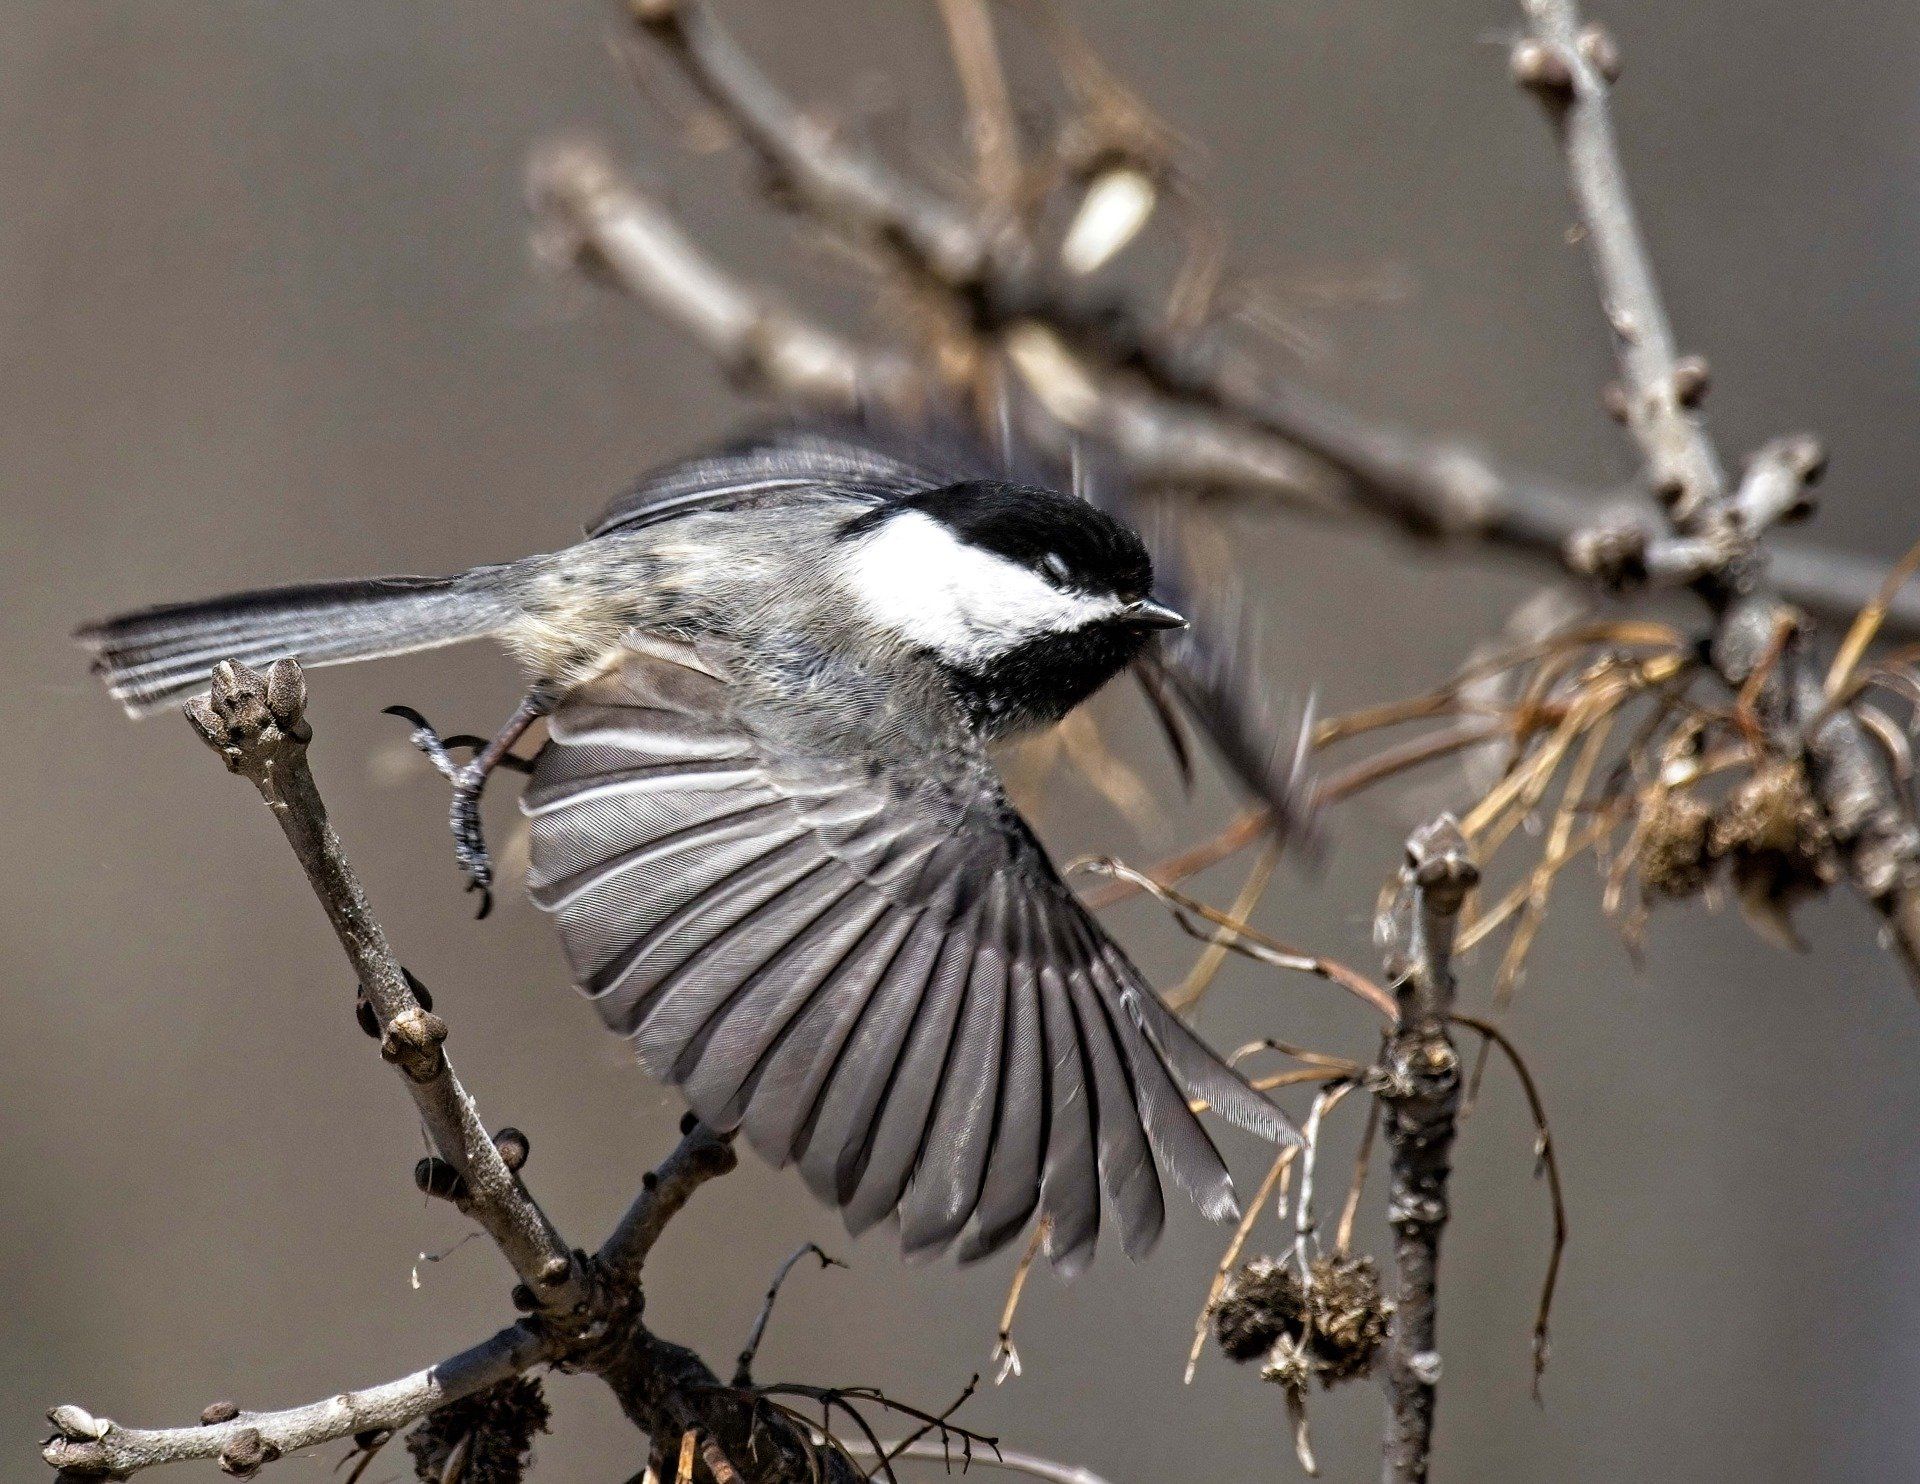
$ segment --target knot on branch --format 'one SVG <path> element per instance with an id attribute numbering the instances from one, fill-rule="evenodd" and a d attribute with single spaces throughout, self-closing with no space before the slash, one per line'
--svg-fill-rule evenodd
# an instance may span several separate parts
<path id="1" fill-rule="evenodd" d="M 218 1459 L 220 1470 L 233 1477 L 244 1479 L 253 1477 L 261 1468 L 280 1457 L 280 1449 L 267 1441 L 257 1429 L 249 1427 L 238 1430 L 222 1449 Z"/>
<path id="2" fill-rule="evenodd" d="M 396 1065 L 412 1080 L 419 1083 L 430 1082 L 438 1076 L 445 1065 L 442 1047 L 449 1034 L 448 1024 L 435 1014 L 416 1006 L 402 1010 L 393 1020 L 381 1041 L 381 1056 Z"/>
<path id="3" fill-rule="evenodd" d="M 186 702 L 186 717 L 199 735 L 220 754 L 228 769 L 266 788 L 282 760 L 304 750 L 312 735 L 304 719 L 306 685 L 300 667 L 292 658 L 275 661 L 264 675 L 233 659 L 220 662 L 212 671 L 209 691 Z"/>
<path id="4" fill-rule="evenodd" d="M 1824 475 L 1828 457 L 1822 443 L 1811 434 L 1797 434 L 1776 438 L 1759 449 L 1749 461 L 1733 498 L 1733 513 L 1742 533 L 1756 538 L 1773 525 L 1795 523 L 1813 514 L 1817 503 L 1813 490 Z"/>
<path id="5" fill-rule="evenodd" d="M 616 199 L 622 183 L 607 151 L 588 141 L 569 140 L 548 145 L 535 154 L 527 170 L 527 203 L 536 224 L 535 250 L 541 262 L 556 267 L 570 267 L 596 278 L 610 277 L 610 270 L 599 249 L 591 224 Z"/>
<path id="6" fill-rule="evenodd" d="M 1578 574 L 1593 577 L 1614 591 L 1625 591 L 1644 585 L 1649 577 L 1648 557 L 1654 536 L 1644 525 L 1629 519 L 1592 526 L 1575 531 L 1564 543 L 1563 556 L 1569 567 Z"/>
<path id="7" fill-rule="evenodd" d="M 1464 834 L 1452 816 L 1446 815 L 1423 827 L 1409 839 L 1407 847 L 1407 871 L 1425 913 L 1448 917 L 1457 916 L 1470 890 L 1479 882 L 1479 872 Z"/>

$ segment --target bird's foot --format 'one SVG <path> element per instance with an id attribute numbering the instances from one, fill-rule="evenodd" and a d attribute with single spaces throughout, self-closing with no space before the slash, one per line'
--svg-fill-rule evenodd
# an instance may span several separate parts
<path id="1" fill-rule="evenodd" d="M 385 708 L 385 712 L 414 724 L 410 741 L 452 785 L 450 819 L 456 861 L 467 881 L 466 891 L 480 893 L 481 901 L 476 917 L 483 919 L 491 913 L 493 870 L 480 817 L 479 802 L 489 771 L 474 760 L 461 765 L 452 757 L 451 748 L 464 747 L 477 754 L 485 747 L 485 739 L 464 735 L 444 739 L 419 712 L 402 704 Z"/>

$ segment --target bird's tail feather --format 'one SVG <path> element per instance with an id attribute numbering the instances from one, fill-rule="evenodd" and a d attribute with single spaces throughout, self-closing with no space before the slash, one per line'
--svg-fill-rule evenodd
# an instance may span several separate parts
<path id="1" fill-rule="evenodd" d="M 511 621 L 515 610 L 485 578 L 494 568 L 452 577 L 391 577 L 264 589 L 130 613 L 81 628 L 74 637 L 94 655 L 94 668 L 131 716 L 146 715 L 182 701 L 205 685 L 211 670 L 220 660 L 235 659 L 256 667 L 290 656 L 311 667 L 389 656 L 442 646 L 495 632 Z"/>

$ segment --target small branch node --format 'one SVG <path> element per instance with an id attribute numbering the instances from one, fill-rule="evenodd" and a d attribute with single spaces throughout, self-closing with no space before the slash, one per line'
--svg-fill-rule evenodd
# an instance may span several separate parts
<path id="1" fill-rule="evenodd" d="M 221 1471 L 233 1477 L 244 1479 L 253 1477 L 260 1469 L 280 1456 L 278 1449 L 268 1442 L 256 1428 L 244 1428 L 235 1433 L 219 1453 L 218 1464 Z"/>
<path id="2" fill-rule="evenodd" d="M 470 1200 L 470 1191 L 464 1178 L 453 1164 L 437 1156 L 426 1156 L 418 1160 L 414 1168 L 413 1176 L 416 1187 L 426 1196 L 449 1201 L 459 1205 Z"/>
<path id="3" fill-rule="evenodd" d="M 1698 355 L 1686 355 L 1675 361 L 1671 377 L 1672 393 L 1677 406 L 1693 410 L 1703 404 L 1711 387 L 1711 375 L 1708 360 Z"/>
<path id="4" fill-rule="evenodd" d="M 438 1016 L 417 1007 L 409 1007 L 395 1016 L 381 1042 L 381 1056 L 395 1064 L 412 1080 L 419 1083 L 431 1082 L 439 1076 L 445 1064 L 442 1049 L 449 1033 L 447 1023 Z"/>
<path id="5" fill-rule="evenodd" d="M 530 1141 L 527 1135 L 517 1128 L 508 1126 L 501 1129 L 493 1135 L 493 1142 L 508 1170 L 516 1173 L 524 1167 L 530 1155 Z"/>
<path id="6" fill-rule="evenodd" d="M 1618 81 L 1622 71 L 1622 59 L 1617 43 L 1609 31 L 1599 23 L 1589 23 L 1579 33 L 1577 44 L 1580 55 L 1609 86 Z"/>
<path id="7" fill-rule="evenodd" d="M 1516 82 L 1533 92 L 1545 102 L 1561 107 L 1573 98 L 1576 72 L 1563 50 L 1537 38 L 1529 37 L 1517 42 L 1510 55 L 1511 72 Z"/>

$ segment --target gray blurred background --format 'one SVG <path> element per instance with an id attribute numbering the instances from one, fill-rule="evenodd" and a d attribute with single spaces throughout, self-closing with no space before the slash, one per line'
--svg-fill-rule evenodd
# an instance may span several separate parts
<path id="1" fill-rule="evenodd" d="M 687 160 L 637 104 L 598 4 L 12 0 L 0 36 L 0 490 L 4 502 L 0 1093 L 8 1174 L 0 1184 L 0 1413 L 8 1478 L 30 1478 L 41 1409 L 70 1400 L 131 1423 L 184 1422 L 215 1396 L 280 1406 L 402 1373 L 494 1328 L 510 1279 L 482 1241 L 415 1268 L 464 1229 L 408 1183 L 421 1142 L 395 1081 L 351 1023 L 349 975 L 275 828 L 178 722 L 126 723 L 93 688 L 66 632 L 118 607 L 277 580 L 456 568 L 560 543 L 634 472 L 729 428 L 744 411 L 700 357 L 624 301 L 542 275 L 529 258 L 520 182 L 529 146 L 562 130 L 608 137 L 738 265 L 852 304 L 851 282 L 738 203 L 738 160 Z M 1655 920 L 1646 972 L 1635 974 L 1580 872 L 1570 879 L 1509 1024 L 1532 1055 L 1558 1130 L 1574 1222 L 1542 1407 L 1528 1400 L 1528 1333 L 1548 1225 L 1517 1093 L 1499 1077 L 1462 1137 L 1445 1266 L 1439 1476 L 1450 1480 L 1910 1479 L 1920 1472 L 1919 1007 L 1851 901 L 1810 911 L 1806 956 L 1765 948 L 1732 915 L 1678 910 Z M 1110 59 L 1198 141 L 1241 261 L 1269 276 L 1319 344 L 1299 373 L 1367 408 L 1590 482 L 1631 469 L 1596 401 L 1607 351 L 1546 129 L 1506 81 L 1501 2 L 1110 0 L 1077 8 Z M 1620 109 L 1629 162 L 1685 344 L 1713 356 L 1716 424 L 1731 453 L 1793 427 L 1818 429 L 1835 454 L 1821 538 L 1892 558 L 1920 532 L 1910 470 L 1920 466 L 1920 12 L 1896 0 L 1821 6 L 1712 0 L 1608 7 L 1628 62 Z M 444 791 L 378 708 L 405 699 L 450 729 L 491 729 L 515 689 L 503 660 L 464 652 L 315 677 L 316 770 L 393 938 L 453 1021 L 453 1053 L 488 1118 L 531 1132 L 531 1181 L 567 1233 L 591 1245 L 671 1141 L 677 1112 L 569 991 L 548 928 L 517 899 L 475 925 L 449 856 Z M 1183 1211 L 1147 1266 L 1110 1254 L 1072 1290 L 1037 1276 L 1017 1330 L 1026 1373 L 971 1406 L 974 1425 L 1126 1483 L 1294 1476 L 1278 1394 L 1211 1354 L 1184 1390 L 1181 1357 L 1223 1235 Z M 791 1179 L 749 1160 L 676 1223 L 650 1270 L 651 1317 L 725 1366 L 782 1255 L 816 1237 L 854 1270 L 797 1273 L 762 1355 L 763 1377 L 874 1384 L 939 1407 L 986 1363 L 1009 1266 L 903 1268 L 884 1233 L 852 1245 Z M 1240 550 L 1262 591 L 1273 684 L 1338 708 L 1404 693 L 1438 676 L 1534 589 L 1537 574 L 1249 517 Z M 736 0 L 733 24 L 798 91 L 868 120 L 912 159 L 956 163 L 953 98 L 931 7 L 890 0 Z M 1365 961 L 1373 895 L 1409 822 L 1443 795 L 1401 791 L 1349 809 L 1324 872 L 1283 881 L 1261 919 L 1293 940 Z M 1364 1056 L 1362 1014 L 1321 987 L 1230 965 L 1202 1020 L 1220 1044 L 1267 1032 Z M 1144 841 L 1080 785 L 1055 788 L 1048 837 L 1141 855 L 1193 837 L 1232 806 L 1217 783 L 1183 804 L 1126 694 L 1101 713 L 1164 790 L 1167 819 Z M 596 1382 L 557 1380 L 537 1478 L 617 1482 L 643 1455 Z M 1371 1477 L 1380 1399 L 1361 1386 L 1315 1401 L 1315 1430 L 1328 1477 Z M 1129 909 L 1115 927 L 1162 981 L 1180 974 L 1189 950 L 1152 911 Z M 327 1479 L 335 1449 L 276 1472 Z M 1385 299 L 1322 292 L 1352 282 L 1397 285 Z M 1332 1146 L 1344 1160 L 1360 1121 L 1349 1103 Z M 1262 1156 L 1242 1140 L 1228 1151 L 1250 1182 Z"/>

